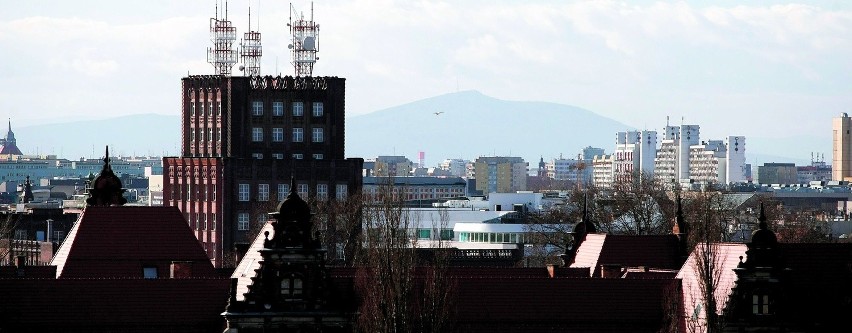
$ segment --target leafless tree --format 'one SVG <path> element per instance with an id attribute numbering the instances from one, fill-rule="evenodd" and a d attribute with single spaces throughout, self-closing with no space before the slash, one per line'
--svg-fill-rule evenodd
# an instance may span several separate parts
<path id="1" fill-rule="evenodd" d="M 615 182 L 610 190 L 601 193 L 596 200 L 598 208 L 609 214 L 609 218 L 603 218 L 599 220 L 602 230 L 612 233 L 636 235 L 647 235 L 668 233 L 671 229 L 671 218 L 673 214 L 674 205 L 661 183 L 651 175 L 646 173 L 637 173 L 632 177 L 620 179 Z"/>
<path id="2" fill-rule="evenodd" d="M 18 220 L 15 214 L 6 214 L 6 216 L 0 219 L 0 265 L 7 264 L 11 264 L 15 262 L 14 243 L 14 233 L 18 225 Z"/>
<path id="3" fill-rule="evenodd" d="M 418 217 L 403 207 L 390 183 L 380 187 L 378 199 L 362 206 L 363 228 L 363 255 L 359 258 L 356 276 L 356 288 L 361 298 L 361 304 L 359 310 L 358 327 L 365 332 L 440 332 L 447 326 L 450 307 L 451 283 L 446 270 L 446 259 L 440 248 L 424 266 L 418 268 L 417 242 L 412 241 L 410 232 L 416 231 L 419 224 Z"/>

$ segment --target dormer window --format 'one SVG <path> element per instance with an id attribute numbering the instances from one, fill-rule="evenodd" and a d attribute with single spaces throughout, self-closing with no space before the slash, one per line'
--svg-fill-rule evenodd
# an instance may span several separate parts
<path id="1" fill-rule="evenodd" d="M 768 294 L 758 293 L 752 294 L 752 306 L 753 314 L 758 315 L 767 315 L 771 314 L 770 303 L 770 298 Z"/>
<path id="2" fill-rule="evenodd" d="M 302 280 L 300 276 L 293 274 L 288 275 L 290 276 L 285 276 L 281 281 L 281 286 L 280 293 L 282 298 L 286 300 L 290 300 L 294 299 L 301 298 L 303 289 Z"/>

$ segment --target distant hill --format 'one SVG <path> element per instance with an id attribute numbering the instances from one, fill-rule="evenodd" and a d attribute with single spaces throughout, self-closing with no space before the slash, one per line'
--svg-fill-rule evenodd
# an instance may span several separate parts
<path id="1" fill-rule="evenodd" d="M 573 158 L 586 146 L 602 147 L 609 153 L 613 152 L 616 132 L 635 128 L 578 107 L 544 102 L 512 101 L 499 100 L 474 91 L 464 91 L 425 99 L 363 115 L 346 118 L 346 157 L 374 158 L 379 155 L 404 155 L 416 162 L 419 151 L 424 151 L 427 164 L 433 166 L 446 158 L 474 159 L 482 155 L 522 156 L 534 168 L 541 155 L 547 160 L 562 155 L 566 158 Z M 12 123 L 19 147 L 26 154 L 54 154 L 64 158 L 102 157 L 104 146 L 109 144 L 112 155 L 138 155 L 177 156 L 180 152 L 180 117 L 176 115 L 139 114 L 99 120 L 88 120 L 29 126 Z M 806 137 L 793 135 L 783 138 L 765 138 L 749 137 L 747 133 L 747 163 L 757 166 L 767 162 L 792 162 L 802 165 L 808 165 L 811 151 L 823 153 L 827 161 L 831 162 L 831 137 Z M 5 125 L 0 130 L 0 135 L 5 135 Z"/>
<path id="2" fill-rule="evenodd" d="M 110 155 L 143 155 L 158 156 L 169 155 L 178 156 L 181 133 L 179 116 L 152 114 L 139 114 L 99 120 L 91 120 L 19 127 L 13 122 L 12 127 L 16 137 L 18 146 L 24 154 L 54 154 L 61 158 L 76 159 L 83 157 L 92 157 L 99 158 L 103 156 L 105 146 L 110 145 Z"/>
<path id="3" fill-rule="evenodd" d="M 521 156 L 534 167 L 542 155 L 546 160 L 563 154 L 564 158 L 574 158 L 586 146 L 602 147 L 608 152 L 613 151 L 615 132 L 633 129 L 632 127 L 581 108 L 553 103 L 498 100 L 473 90 L 442 95 L 366 114 L 348 118 L 346 125 L 346 155 L 371 158 L 381 155 L 404 155 L 416 162 L 419 150 L 425 152 L 426 164 L 432 166 L 447 158 L 459 158 L 472 159 L 482 155 Z"/>

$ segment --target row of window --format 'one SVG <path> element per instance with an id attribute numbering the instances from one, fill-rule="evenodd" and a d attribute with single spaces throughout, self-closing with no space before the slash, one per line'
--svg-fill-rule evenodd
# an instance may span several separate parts
<path id="1" fill-rule="evenodd" d="M 304 159 L 304 154 L 300 153 L 292 153 L 291 158 L 299 160 Z M 324 154 L 318 153 L 316 153 L 311 155 L 314 160 L 320 160 L 324 159 Z M 284 159 L 284 154 L 282 153 L 271 153 L 273 159 Z M 252 153 L 252 158 L 257 159 L 263 159 L 265 154 L 261 153 Z"/>
<path id="2" fill-rule="evenodd" d="M 251 111 L 253 116 L 263 116 L 264 112 L 264 105 L 263 101 L 255 100 L 252 103 Z M 284 116 L 284 101 L 274 101 L 272 104 L 272 116 Z M 312 102 L 312 115 L 315 117 L 320 117 L 324 115 L 324 107 L 323 102 Z M 304 103 L 299 101 L 300 102 L 293 102 L 291 109 L 293 116 L 304 116 Z"/>
<path id="3" fill-rule="evenodd" d="M 525 243 L 525 237 L 524 233 L 494 233 L 472 232 L 460 232 L 459 237 L 459 242 L 472 242 L 495 243 Z"/>
<path id="4" fill-rule="evenodd" d="M 183 201 L 189 201 L 196 200 L 207 201 L 215 199 L 217 191 L 216 186 L 212 186 L 198 185 L 195 186 L 195 191 L 193 194 L 193 184 L 186 184 L 186 188 L 185 192 L 176 193 L 182 197 L 176 197 L 175 189 L 181 189 L 177 186 L 171 186 L 171 197 Z"/>
<path id="5" fill-rule="evenodd" d="M 216 230 L 216 214 L 212 213 L 186 213 L 188 224 L 192 229 L 193 225 L 195 230 Z"/>
<path id="6" fill-rule="evenodd" d="M 257 184 L 256 201 L 270 201 L 270 184 Z M 238 185 L 238 201 L 246 202 L 250 200 L 250 184 L 242 183 Z M 317 199 L 324 200 L 328 198 L 328 184 L 317 184 L 315 195 Z M 336 198 L 343 201 L 348 195 L 348 184 L 336 184 Z M 283 200 L 290 191 L 290 184 L 277 184 L 278 201 Z M 301 183 L 297 185 L 297 191 L 300 196 L 304 198 L 308 197 L 309 188 L 308 184 Z"/>
<path id="7" fill-rule="evenodd" d="M 198 102 L 198 111 L 200 116 L 214 115 L 214 112 L 217 116 L 221 115 L 221 101 L 217 101 L 214 110 L 214 104 L 212 101 L 207 103 L 203 102 Z M 195 117 L 196 113 L 196 104 L 193 100 L 190 103 L 190 115 Z"/>
<path id="8" fill-rule="evenodd" d="M 421 229 L 416 229 L 416 239 L 432 239 L 432 229 Z M 454 233 L 452 229 L 440 229 L 439 234 L 440 240 L 452 240 L 454 236 Z"/>
<path id="9" fill-rule="evenodd" d="M 317 143 L 324 142 L 324 128 L 312 128 L 312 142 Z M 272 128 L 272 142 L 284 142 L 284 128 Z M 304 142 L 304 128 L 292 128 L 292 142 Z M 252 130 L 252 142 L 260 142 L 264 141 L 264 133 L 263 128 L 255 127 Z M 212 134 L 208 130 L 209 139 L 212 140 Z M 194 139 L 194 133 L 192 137 Z"/>

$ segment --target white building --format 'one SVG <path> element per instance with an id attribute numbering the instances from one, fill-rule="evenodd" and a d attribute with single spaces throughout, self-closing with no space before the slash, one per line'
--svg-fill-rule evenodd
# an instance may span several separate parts
<path id="1" fill-rule="evenodd" d="M 461 159 L 447 159 L 440 163 L 440 168 L 448 172 L 451 176 L 460 177 L 467 177 L 467 166 L 470 161 L 465 160 Z"/>
<path id="2" fill-rule="evenodd" d="M 593 175 L 593 185 L 602 188 L 611 188 L 613 183 L 613 159 L 612 155 L 604 155 L 600 156 L 595 156 L 592 163 Z"/>
<path id="3" fill-rule="evenodd" d="M 747 182 L 748 167 L 746 163 L 745 154 L 746 149 L 744 136 L 729 136 L 727 139 L 727 161 L 726 165 L 727 169 L 726 174 L 727 175 L 726 184 Z"/>
<path id="4" fill-rule="evenodd" d="M 616 133 L 616 147 L 613 156 L 613 181 L 620 181 L 629 180 L 640 173 L 653 174 L 655 165 L 655 161 L 657 137 L 656 131 L 629 131 Z"/>
<path id="5" fill-rule="evenodd" d="M 690 181 L 694 184 L 704 185 L 709 184 L 725 184 L 727 177 L 726 156 L 727 150 L 725 144 L 720 140 L 711 140 L 697 145 L 690 146 L 690 177 Z"/>
<path id="6" fill-rule="evenodd" d="M 575 159 L 566 159 L 561 157 L 547 162 L 545 166 L 548 178 L 558 180 L 568 180 L 574 182 L 578 181 L 578 179 L 582 179 L 583 168 L 580 166 L 584 165 L 582 162 Z"/>

